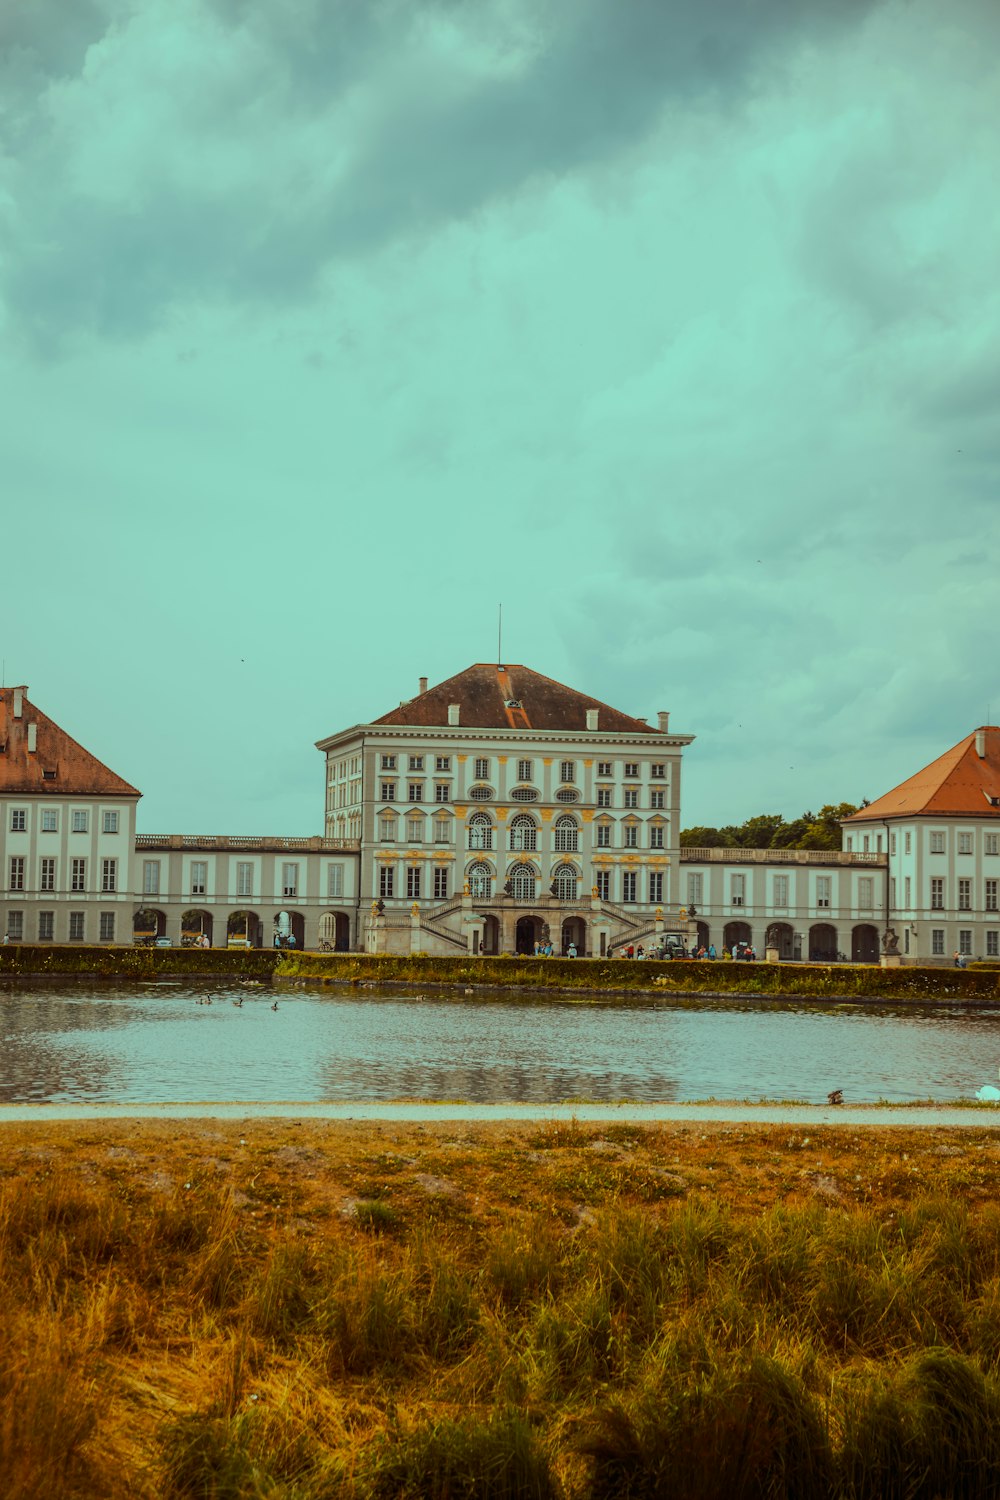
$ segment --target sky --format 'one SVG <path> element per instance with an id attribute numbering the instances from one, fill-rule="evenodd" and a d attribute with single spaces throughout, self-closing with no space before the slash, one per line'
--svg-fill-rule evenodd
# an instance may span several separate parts
<path id="1" fill-rule="evenodd" d="M 624 710 L 697 736 L 684 758 L 682 824 L 718 824 L 880 795 L 1000 711 L 997 635 L 1000 564 L 1000 6 L 989 0 L 374 0 L 37 0 L 0 10 L 0 515 L 3 677 L 142 792 L 140 831 L 304 834 L 322 831 L 323 761 L 313 744 L 497 652 L 498 604 L 503 603 L 503 654 Z"/>

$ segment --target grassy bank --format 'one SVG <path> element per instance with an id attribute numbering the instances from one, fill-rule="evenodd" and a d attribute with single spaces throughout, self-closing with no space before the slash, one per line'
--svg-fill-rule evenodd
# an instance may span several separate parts
<path id="1" fill-rule="evenodd" d="M 41 1495 L 371 1500 L 385 1496 L 548 1496 L 576 1500 L 613 1496 L 993 1496 L 1000 1488 L 1000 1163 L 997 1132 L 794 1131 L 739 1128 L 334 1126 L 254 1121 L 239 1127 L 116 1124 L 5 1127 L 0 1158 L 0 1491 L 11 1500 Z"/>
<path id="2" fill-rule="evenodd" d="M 59 946 L 21 944 L 0 947 L 0 978 L 91 978 L 122 981 L 167 978 L 227 981 L 243 978 L 297 980 L 355 985 L 447 986 L 462 991 L 470 987 L 572 993 L 582 998 L 647 994 L 659 1000 L 669 995 L 732 994 L 842 998 L 1000 1001 L 1000 969 L 983 965 L 964 970 L 908 967 L 889 969 L 845 965 L 700 962 L 632 962 L 620 960 L 494 957 L 444 957 L 278 952 L 274 950 L 171 949 Z"/>

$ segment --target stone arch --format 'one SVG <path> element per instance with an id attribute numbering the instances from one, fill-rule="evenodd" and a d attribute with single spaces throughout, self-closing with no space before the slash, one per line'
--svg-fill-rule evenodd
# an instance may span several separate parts
<path id="1" fill-rule="evenodd" d="M 809 957 L 811 961 L 824 962 L 835 962 L 838 957 L 838 938 L 837 929 L 830 923 L 818 923 L 811 927 L 809 933 Z"/>
<path id="2" fill-rule="evenodd" d="M 851 954 L 852 962 L 859 963 L 874 964 L 879 962 L 880 954 L 880 946 L 877 928 L 872 924 L 857 924 L 852 931 L 852 939 Z"/>
<path id="3" fill-rule="evenodd" d="M 777 949 L 780 960 L 791 960 L 794 955 L 794 931 L 791 925 L 785 922 L 771 922 L 766 929 L 765 947 Z"/>

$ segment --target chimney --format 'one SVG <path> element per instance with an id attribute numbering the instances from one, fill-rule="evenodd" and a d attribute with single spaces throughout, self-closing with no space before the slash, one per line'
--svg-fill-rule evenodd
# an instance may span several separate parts
<path id="1" fill-rule="evenodd" d="M 22 718 L 23 706 L 23 698 L 26 691 L 25 687 L 15 687 L 13 690 L 13 717 L 17 719 Z"/>
<path id="2" fill-rule="evenodd" d="M 422 694 L 426 693 L 428 686 L 428 678 L 422 675 L 419 679 L 419 693 Z"/>
<path id="3" fill-rule="evenodd" d="M 975 747 L 977 756 L 981 759 L 986 759 L 986 736 L 984 727 L 976 730 L 975 739 Z"/>
<path id="4" fill-rule="evenodd" d="M 658 713 L 658 728 L 661 733 L 667 733 L 669 729 L 669 711 L 660 710 Z"/>
<path id="5" fill-rule="evenodd" d="M 37 724 L 33 722 L 27 726 L 28 731 L 27 746 L 29 754 L 37 752 Z"/>
<path id="6" fill-rule="evenodd" d="M 460 721 L 460 704 L 448 704 L 448 725 L 458 725 Z"/>
<path id="7" fill-rule="evenodd" d="M 595 708 L 586 709 L 586 727 L 588 731 L 597 731 L 598 727 L 599 710 Z"/>

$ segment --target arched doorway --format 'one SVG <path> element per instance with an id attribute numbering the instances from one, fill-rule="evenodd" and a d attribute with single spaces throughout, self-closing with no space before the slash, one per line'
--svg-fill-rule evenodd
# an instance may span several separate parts
<path id="1" fill-rule="evenodd" d="M 274 914 L 272 940 L 273 946 L 281 948 L 293 948 L 301 951 L 304 945 L 304 916 L 298 912 L 284 909 Z"/>
<path id="2" fill-rule="evenodd" d="M 190 909 L 183 912 L 181 918 L 181 942 L 183 947 L 212 947 L 213 921 L 210 913 L 201 909 Z"/>
<path id="3" fill-rule="evenodd" d="M 488 915 L 483 920 L 483 932 L 481 952 L 485 954 L 495 955 L 499 953 L 500 941 L 500 925 L 496 916 Z"/>
<path id="4" fill-rule="evenodd" d="M 880 953 L 879 939 L 876 927 L 870 924 L 861 924 L 854 927 L 852 933 L 852 962 L 872 964 L 879 962 Z"/>
<path id="5" fill-rule="evenodd" d="M 835 962 L 838 957 L 838 945 L 837 930 L 829 923 L 820 923 L 811 927 L 809 934 L 809 954 L 810 960 L 820 962 Z"/>
<path id="6" fill-rule="evenodd" d="M 229 914 L 226 929 L 228 947 L 247 948 L 260 946 L 261 934 L 261 921 L 256 911 L 239 910 Z"/>
<path id="7" fill-rule="evenodd" d="M 319 943 L 321 950 L 334 951 L 348 951 L 350 946 L 349 919 L 345 913 L 328 911 L 322 914 L 319 925 Z"/>
<path id="8" fill-rule="evenodd" d="M 696 926 L 695 951 L 703 947 L 707 949 L 710 943 L 710 930 L 707 923 L 699 921 Z"/>
<path id="9" fill-rule="evenodd" d="M 133 918 L 133 944 L 140 946 L 153 946 L 157 938 L 165 935 L 166 919 L 165 913 L 154 908 L 143 907 L 136 911 Z"/>
<path id="10" fill-rule="evenodd" d="M 515 933 L 515 952 L 519 954 L 533 954 L 535 942 L 543 942 L 543 925 L 540 918 L 533 915 L 527 915 L 519 918 L 516 924 Z"/>
<path id="11" fill-rule="evenodd" d="M 570 945 L 574 945 L 579 957 L 586 957 L 586 925 L 582 917 L 571 917 L 564 920 L 561 927 L 561 952 L 564 957 Z"/>
<path id="12" fill-rule="evenodd" d="M 777 949 L 780 960 L 792 960 L 794 953 L 794 934 L 793 929 L 788 923 L 776 922 L 768 925 L 765 943 L 766 948 L 772 948 Z"/>
<path id="13" fill-rule="evenodd" d="M 746 922 L 732 921 L 725 925 L 723 936 L 723 945 L 731 951 L 735 944 L 750 944 L 752 940 L 751 928 Z"/>

